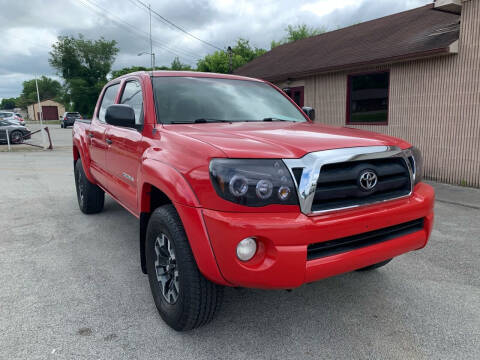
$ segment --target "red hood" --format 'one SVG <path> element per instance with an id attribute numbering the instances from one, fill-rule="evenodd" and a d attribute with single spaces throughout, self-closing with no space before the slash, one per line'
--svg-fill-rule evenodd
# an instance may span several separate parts
<path id="1" fill-rule="evenodd" d="M 269 122 L 255 122 L 243 123 L 219 123 L 183 125 L 166 125 L 165 128 L 207 143 L 221 150 L 230 158 L 298 158 L 310 152 L 339 148 L 384 145 L 397 146 L 403 149 L 407 148 L 411 145 L 402 140 L 385 135 L 351 128 L 332 127 L 313 123 Z"/>

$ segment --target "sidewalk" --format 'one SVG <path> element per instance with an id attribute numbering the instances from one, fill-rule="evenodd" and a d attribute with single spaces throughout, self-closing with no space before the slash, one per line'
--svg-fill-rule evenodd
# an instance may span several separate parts
<path id="1" fill-rule="evenodd" d="M 436 195 L 436 201 L 445 203 L 467 207 L 476 209 L 480 209 L 480 189 L 452 185 L 430 181 L 425 181 L 434 187 Z"/>

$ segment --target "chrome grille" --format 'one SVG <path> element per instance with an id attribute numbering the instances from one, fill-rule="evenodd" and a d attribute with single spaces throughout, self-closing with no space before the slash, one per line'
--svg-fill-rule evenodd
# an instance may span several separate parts
<path id="1" fill-rule="evenodd" d="M 410 180 L 410 175 L 405 161 L 401 158 L 388 158 L 386 159 L 373 159 L 366 161 L 356 161 L 323 165 L 321 169 L 312 206 L 312 211 L 320 211 L 365 204 L 401 197 L 409 194 L 411 189 Z M 375 186 L 372 190 L 363 190 L 359 184 L 359 175 L 366 170 L 371 170 L 379 177 Z"/>
<path id="2" fill-rule="evenodd" d="M 408 150 L 402 150 L 397 147 L 379 146 L 365 147 L 346 148 L 309 153 L 300 159 L 287 159 L 283 160 L 291 172 L 296 184 L 301 211 L 306 214 L 310 215 L 350 208 L 391 200 L 411 195 L 413 180 L 412 166 L 409 160 L 410 154 Z M 375 174 L 377 184 L 371 189 L 365 190 L 359 182 L 359 176 L 365 171 Z"/>

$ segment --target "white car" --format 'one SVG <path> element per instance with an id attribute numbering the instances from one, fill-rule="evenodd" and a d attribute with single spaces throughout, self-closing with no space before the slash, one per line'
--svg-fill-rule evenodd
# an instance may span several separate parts
<path id="1" fill-rule="evenodd" d="M 13 112 L 4 111 L 0 111 L 0 120 L 6 120 L 12 123 L 24 126 L 26 125 L 25 121 L 17 114 Z"/>

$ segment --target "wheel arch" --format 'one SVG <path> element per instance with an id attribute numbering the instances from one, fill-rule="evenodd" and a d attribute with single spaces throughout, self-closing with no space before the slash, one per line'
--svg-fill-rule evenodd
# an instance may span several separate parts
<path id="1" fill-rule="evenodd" d="M 88 149 L 81 139 L 79 139 L 75 136 L 73 139 L 72 151 L 73 157 L 73 162 L 74 168 L 76 163 L 80 159 L 86 176 L 89 181 L 95 184 L 97 183 L 93 177 L 90 171 L 90 159 L 88 153 Z"/>
<path id="2" fill-rule="evenodd" d="M 202 274 L 210 280 L 218 284 L 228 285 L 219 271 L 201 213 L 200 205 L 187 180 L 173 167 L 155 160 L 144 160 L 141 171 L 143 182 L 139 189 L 140 227 L 139 246 L 142 272 L 147 274 L 145 246 L 147 228 L 149 219 L 153 211 L 160 206 L 171 204 L 175 207 L 181 221 L 198 267 Z"/>

